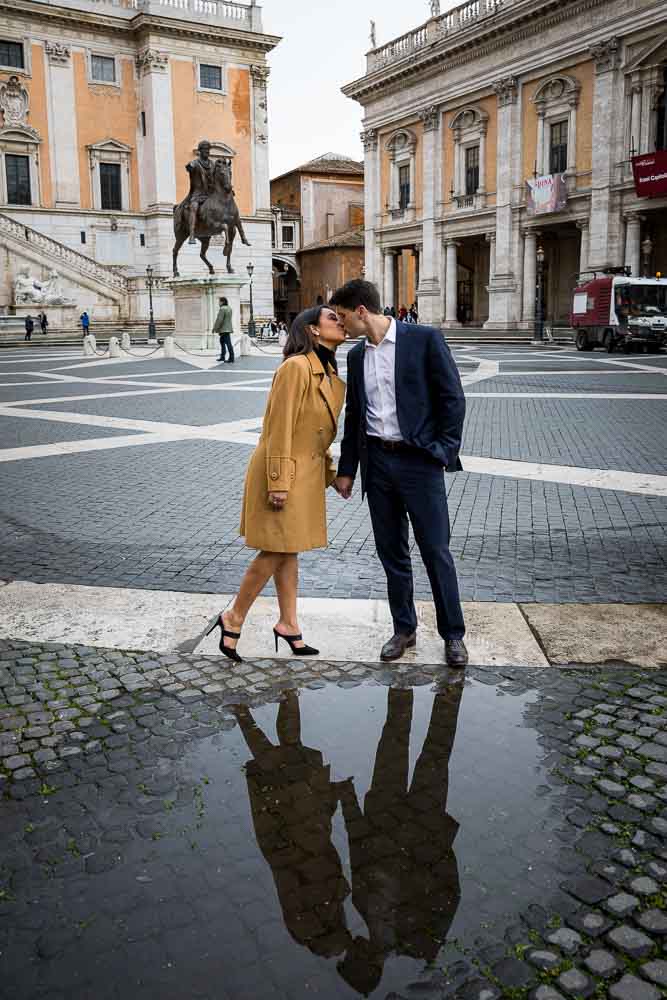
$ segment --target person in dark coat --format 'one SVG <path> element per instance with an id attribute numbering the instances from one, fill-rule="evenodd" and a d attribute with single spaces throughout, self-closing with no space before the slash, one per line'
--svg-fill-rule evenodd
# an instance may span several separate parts
<path id="1" fill-rule="evenodd" d="M 46 315 L 43 311 L 39 315 L 39 322 L 42 335 L 47 335 L 48 325 L 48 320 Z"/>
<path id="2" fill-rule="evenodd" d="M 362 492 L 367 494 L 377 551 L 387 577 L 388 595 L 395 631 L 380 653 L 382 661 L 397 660 L 416 643 L 417 618 L 413 594 L 413 578 L 409 544 L 409 521 L 429 577 L 435 603 L 438 630 L 445 643 L 445 659 L 449 666 L 464 667 L 469 660 L 464 641 L 465 627 L 455 566 L 449 549 L 450 527 L 443 470 L 454 472 L 462 468 L 459 457 L 465 412 L 465 399 L 458 371 L 440 330 L 426 326 L 403 323 L 382 315 L 379 293 L 373 284 L 356 278 L 334 293 L 331 301 L 348 336 L 364 338 L 348 354 L 346 413 L 336 487 L 341 496 L 349 500 L 357 470 L 361 470 Z"/>
<path id="3" fill-rule="evenodd" d="M 34 328 L 34 321 L 31 315 L 27 315 L 25 318 L 25 334 L 24 341 L 30 341 L 31 339 Z"/>

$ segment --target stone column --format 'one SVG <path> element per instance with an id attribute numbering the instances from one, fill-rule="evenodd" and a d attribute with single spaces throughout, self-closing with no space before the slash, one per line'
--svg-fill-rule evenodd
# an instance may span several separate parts
<path id="1" fill-rule="evenodd" d="M 420 117 L 424 126 L 422 146 L 423 192 L 422 232 L 423 246 L 419 264 L 418 293 L 420 320 L 426 324 L 439 326 L 442 320 L 441 308 L 440 267 L 440 244 L 436 237 L 435 222 L 440 191 L 440 168 L 442 156 L 441 141 L 441 111 L 439 106 L 430 106 L 421 112 Z"/>
<path id="2" fill-rule="evenodd" d="M 485 182 L 486 166 L 486 147 L 487 127 L 485 123 L 480 130 L 479 157 L 479 181 L 477 190 L 477 194 L 481 195 L 485 194 L 486 188 Z"/>
<path id="3" fill-rule="evenodd" d="M 523 294 L 522 325 L 532 327 L 534 322 L 536 287 L 536 253 L 537 231 L 528 229 L 524 233 L 524 256 L 523 279 Z"/>
<path id="4" fill-rule="evenodd" d="M 493 86 L 497 97 L 497 138 L 496 231 L 495 269 L 493 279 L 489 284 L 489 316 L 484 328 L 505 330 L 516 326 L 516 308 L 514 301 L 516 286 L 513 268 L 513 223 L 512 210 L 513 176 L 516 156 L 520 147 L 520 115 L 517 107 L 518 87 L 515 78 L 510 76 L 497 81 Z"/>
<path id="5" fill-rule="evenodd" d="M 450 329 L 461 327 L 457 314 L 458 274 L 457 250 L 459 245 L 455 240 L 447 240 L 445 244 L 446 254 L 446 276 L 445 299 L 445 327 Z"/>
<path id="6" fill-rule="evenodd" d="M 496 266 L 496 236 L 495 232 L 489 232 L 485 234 L 485 238 L 489 246 L 489 284 L 492 282 L 495 274 Z"/>
<path id="7" fill-rule="evenodd" d="M 581 234 L 580 245 L 580 254 L 579 273 L 581 277 L 588 269 L 589 253 L 589 219 L 579 220 L 575 223 Z"/>
<path id="8" fill-rule="evenodd" d="M 611 206 L 612 157 L 611 128 L 614 104 L 614 80 L 617 63 L 618 41 L 613 38 L 590 47 L 590 51 L 595 61 L 595 80 L 592 131 L 592 167 L 590 221 L 589 262 L 590 267 L 597 270 L 614 263 L 617 256 L 617 235 L 612 227 Z"/>
<path id="9" fill-rule="evenodd" d="M 640 80 L 633 80 L 631 92 L 631 114 L 630 151 L 634 150 L 634 155 L 638 155 L 640 150 L 641 138 L 642 98 L 642 86 Z"/>
<path id="10" fill-rule="evenodd" d="M 570 99 L 569 106 L 568 128 L 567 167 L 568 174 L 575 178 L 576 174 L 577 134 L 577 113 L 578 93 Z"/>
<path id="11" fill-rule="evenodd" d="M 383 250 L 384 272 L 384 307 L 396 307 L 395 297 L 396 275 L 397 250 Z"/>
<path id="12" fill-rule="evenodd" d="M 538 108 L 537 113 L 537 132 L 536 155 L 536 169 L 539 176 L 544 175 L 545 147 L 545 112 L 544 108 Z"/>
<path id="13" fill-rule="evenodd" d="M 377 231 L 381 223 L 381 192 L 378 167 L 379 155 L 377 131 L 373 128 L 360 133 L 365 152 L 364 213 L 365 247 L 365 278 L 380 287 L 382 283 L 382 260 L 378 247 L 378 236 Z"/>
<path id="14" fill-rule="evenodd" d="M 172 209 L 176 199 L 175 156 L 171 84 L 168 55 L 164 52 L 148 48 L 141 51 L 136 60 L 142 107 L 146 121 L 146 136 L 142 138 L 140 146 L 140 176 L 142 208 Z"/>
<path id="15" fill-rule="evenodd" d="M 266 65 L 251 65 L 250 70 L 252 85 L 253 139 L 254 203 L 254 213 L 270 213 L 270 185 L 268 139 L 268 105 L 267 86 L 270 70 Z"/>
<path id="16" fill-rule="evenodd" d="M 54 201 L 57 208 L 80 207 L 80 192 L 78 142 L 76 124 L 73 69 L 68 45 L 46 40 L 44 47 L 48 63 L 47 85 L 49 130 L 51 138 L 52 174 L 54 182 Z"/>
<path id="17" fill-rule="evenodd" d="M 631 212 L 624 215 L 626 225 L 624 262 L 626 267 L 630 268 L 633 277 L 641 277 L 641 224 L 645 217 L 637 212 Z"/>

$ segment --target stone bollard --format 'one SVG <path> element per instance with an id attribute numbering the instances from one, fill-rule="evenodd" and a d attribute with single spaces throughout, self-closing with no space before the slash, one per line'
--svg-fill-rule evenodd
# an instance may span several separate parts
<path id="1" fill-rule="evenodd" d="M 112 336 L 109 340 L 108 349 L 110 357 L 115 358 L 121 358 L 121 352 L 119 342 L 117 337 Z"/>
<path id="2" fill-rule="evenodd" d="M 163 346 L 164 352 L 164 358 L 176 358 L 176 353 L 174 337 L 169 335 L 164 338 Z"/>
<path id="3" fill-rule="evenodd" d="M 121 341 L 121 347 L 123 351 L 129 352 L 131 348 L 131 339 L 130 335 L 127 331 L 122 334 Z"/>
<path id="4" fill-rule="evenodd" d="M 95 356 L 95 351 L 91 342 L 92 339 L 90 335 L 86 335 L 83 339 L 83 353 L 84 357 L 90 357 Z"/>
<path id="5" fill-rule="evenodd" d="M 88 339 L 91 345 L 94 352 L 96 352 L 97 351 L 97 347 L 96 338 L 94 334 L 90 333 L 88 335 Z"/>

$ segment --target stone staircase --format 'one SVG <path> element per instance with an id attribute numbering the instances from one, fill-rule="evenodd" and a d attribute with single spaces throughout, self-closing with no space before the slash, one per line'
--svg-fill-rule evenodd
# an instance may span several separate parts
<path id="1" fill-rule="evenodd" d="M 0 212 L 0 243 L 27 259 L 40 266 L 46 265 L 55 267 L 60 274 L 76 284 L 80 284 L 117 303 L 123 307 L 121 311 L 126 312 L 128 297 L 128 279 L 122 274 L 110 267 L 100 264 L 91 258 L 26 225 Z"/>

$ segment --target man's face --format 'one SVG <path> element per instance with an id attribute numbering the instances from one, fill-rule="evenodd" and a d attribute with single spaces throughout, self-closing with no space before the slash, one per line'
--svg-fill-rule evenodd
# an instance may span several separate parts
<path id="1" fill-rule="evenodd" d="M 205 143 L 198 147 L 201 158 L 205 160 L 209 159 L 210 153 L 211 148 L 209 144 Z"/>
<path id="2" fill-rule="evenodd" d="M 365 335 L 366 331 L 366 326 L 364 320 L 366 311 L 362 305 L 355 310 L 347 309 L 343 307 L 336 306 L 336 312 L 339 320 L 348 336 L 354 338 Z"/>

